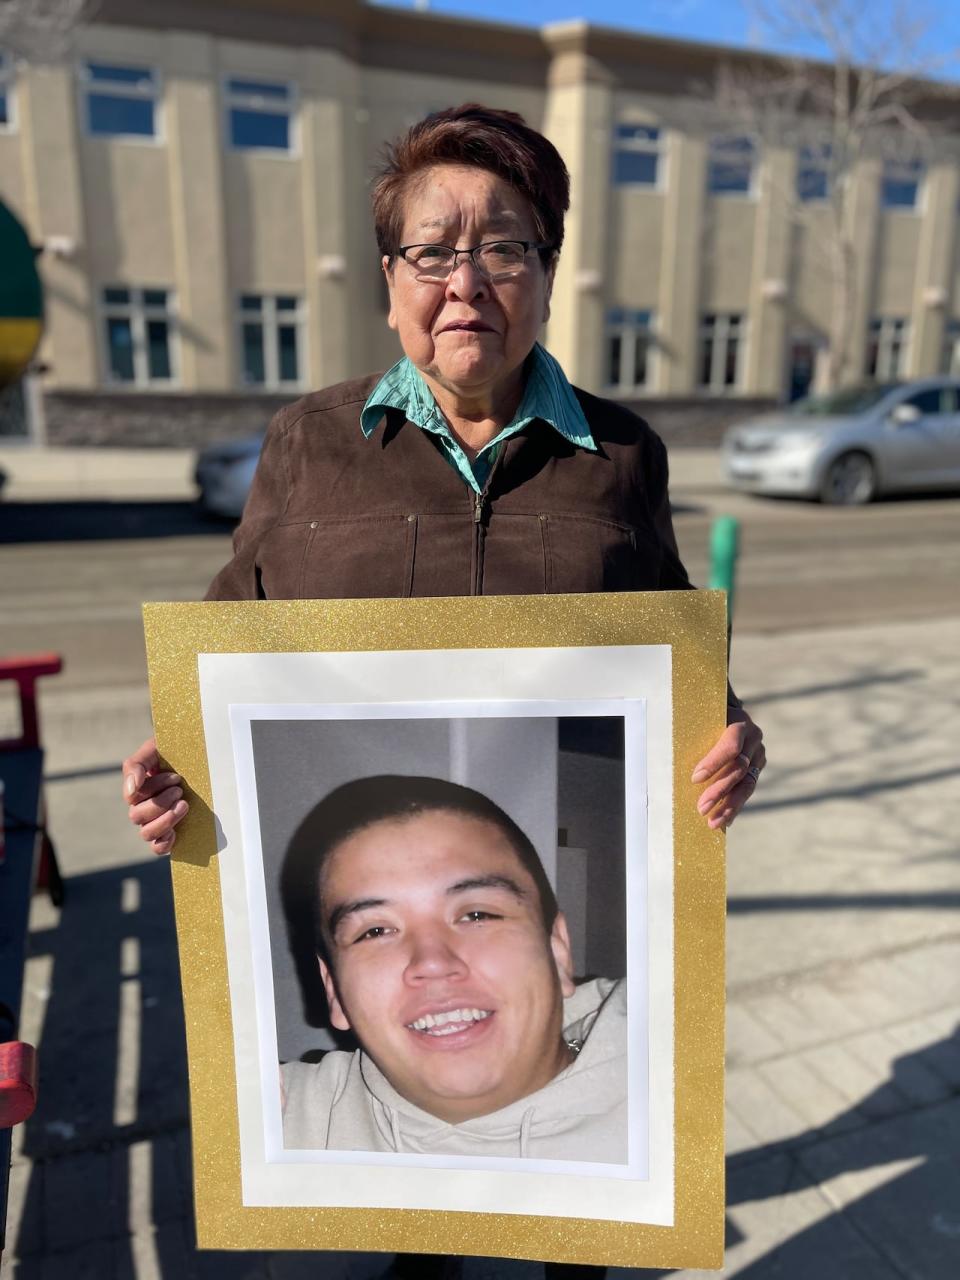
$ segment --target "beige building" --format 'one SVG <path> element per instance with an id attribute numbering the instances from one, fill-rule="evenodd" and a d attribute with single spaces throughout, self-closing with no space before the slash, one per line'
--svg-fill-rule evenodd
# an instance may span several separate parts
<path id="1" fill-rule="evenodd" d="M 367 204 L 367 184 L 383 141 L 430 110 L 470 99 L 517 110 L 555 141 L 572 172 L 573 200 L 546 341 L 576 383 L 645 406 L 661 427 L 706 414 L 720 420 L 800 392 L 814 376 L 834 302 L 824 251 L 828 216 L 822 162 L 801 149 L 713 135 L 704 96 L 722 64 L 748 55 L 572 23 L 528 30 L 372 6 L 350 0 L 104 0 L 67 66 L 26 66 L 0 53 L 0 196 L 24 222 L 42 253 L 48 325 L 29 399 L 32 436 L 58 443 L 188 443 L 249 430 L 297 392 L 388 365 L 397 357 Z M 955 161 L 863 162 L 855 176 L 856 304 L 851 318 L 850 373 L 859 376 L 911 376 L 957 365 L 960 343 L 959 166 Z"/>

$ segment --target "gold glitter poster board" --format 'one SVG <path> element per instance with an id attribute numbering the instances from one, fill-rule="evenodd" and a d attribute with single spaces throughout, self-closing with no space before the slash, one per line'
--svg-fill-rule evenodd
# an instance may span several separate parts
<path id="1" fill-rule="evenodd" d="M 192 810 L 179 831 L 172 867 L 188 1043 L 198 1244 L 203 1248 L 347 1250 L 497 1256 L 638 1267 L 719 1268 L 723 1249 L 724 840 L 699 818 L 691 772 L 725 724 L 726 612 L 721 592 L 667 592 L 494 598 L 151 604 L 144 609 L 152 704 L 160 752 L 182 778 Z M 610 1132 L 595 1150 L 576 1128 L 571 1151 L 554 1134 L 570 1124 L 564 1103 L 529 1147 L 488 1159 L 454 1145 L 443 1157 L 397 1143 L 292 1140 L 282 1129 L 278 1061 L 293 1061 L 279 974 L 290 957 L 272 918 L 268 847 L 309 775 L 340 781 L 353 751 L 370 774 L 391 740 L 417 743 L 390 773 L 432 773 L 429 741 L 449 738 L 452 778 L 485 754 L 491 794 L 516 796 L 521 828 L 544 756 L 536 744 L 549 733 L 616 728 L 625 744 L 620 765 L 603 764 L 604 749 L 581 744 L 559 754 L 574 807 L 589 815 L 597 774 L 621 776 L 626 857 L 627 1114 L 622 1156 Z M 548 850 L 562 905 L 575 917 L 586 856 L 576 844 L 610 817 L 602 798 L 585 827 L 548 805 L 548 822 L 563 818 L 557 849 Z M 481 1017 L 503 1035 L 500 1007 L 465 1012 L 458 1007 L 455 1037 L 488 1034 Z M 583 943 L 576 974 L 590 973 L 590 946 L 605 947 L 616 930 L 615 911 Z M 531 1099 L 544 1098 L 589 1056 L 589 1033 L 579 1057 Z M 379 926 L 363 934 L 364 945 L 394 933 Z M 404 1095 L 390 1123 L 409 1123 Z M 335 744 L 333 749 L 302 751 L 302 742 Z M 495 724 L 507 730 L 489 746 Z"/>

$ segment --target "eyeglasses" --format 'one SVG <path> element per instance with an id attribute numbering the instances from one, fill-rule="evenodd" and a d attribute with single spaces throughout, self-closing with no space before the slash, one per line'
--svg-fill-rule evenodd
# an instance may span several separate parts
<path id="1" fill-rule="evenodd" d="M 515 240 L 487 242 L 469 249 L 457 249 L 441 244 L 421 244 L 400 246 L 396 252 L 414 271 L 417 279 L 431 281 L 446 280 L 455 269 L 460 256 L 468 256 L 479 273 L 493 282 L 516 276 L 525 269 L 527 256 L 530 252 L 551 249 L 550 244 Z"/>

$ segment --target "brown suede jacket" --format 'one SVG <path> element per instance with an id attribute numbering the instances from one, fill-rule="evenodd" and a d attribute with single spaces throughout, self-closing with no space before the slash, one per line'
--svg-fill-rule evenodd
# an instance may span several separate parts
<path id="1" fill-rule="evenodd" d="M 574 447 L 546 423 L 533 422 L 502 446 L 482 496 L 475 494 L 441 454 L 431 436 L 392 410 L 369 440 L 360 431 L 359 414 L 379 375 L 372 375 L 310 394 L 279 412 L 271 422 L 243 518 L 235 533 L 233 558 L 216 577 L 206 597 L 211 600 L 422 596 L 686 589 L 691 585 L 678 555 L 667 495 L 667 458 L 663 443 L 642 419 L 618 405 L 576 390 L 599 452 Z"/>

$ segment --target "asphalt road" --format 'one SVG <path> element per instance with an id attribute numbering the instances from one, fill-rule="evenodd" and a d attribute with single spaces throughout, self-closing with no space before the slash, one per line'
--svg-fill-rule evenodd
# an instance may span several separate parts
<path id="1" fill-rule="evenodd" d="M 141 600 L 196 600 L 229 554 L 229 526 L 205 519 L 188 503 L 8 503 L 0 507 L 0 654 L 55 649 L 67 658 L 57 689 L 129 686 L 144 681 L 145 668 L 140 620 Z M 957 613 L 960 602 L 960 499 L 932 498 L 881 502 L 865 509 L 828 509 L 800 503 L 748 498 L 711 486 L 680 486 L 674 493 L 678 541 L 693 579 L 702 584 L 707 580 L 710 525 L 717 513 L 735 514 L 741 521 L 741 549 L 735 606 L 736 634 L 937 618 Z"/>

